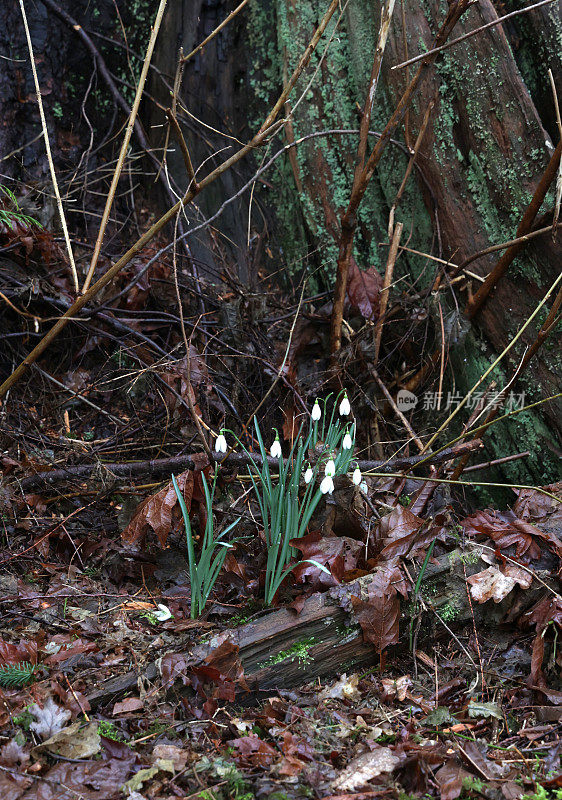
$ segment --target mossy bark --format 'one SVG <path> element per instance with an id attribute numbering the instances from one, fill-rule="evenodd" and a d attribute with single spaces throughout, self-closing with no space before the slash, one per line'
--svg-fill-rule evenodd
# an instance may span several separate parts
<path id="1" fill-rule="evenodd" d="M 560 27 L 555 4 L 530 17 L 519 17 L 518 52 L 506 36 L 518 29 L 495 26 L 445 52 L 417 96 L 398 142 L 387 149 L 360 210 L 360 226 L 355 255 L 361 267 L 383 264 L 387 252 L 377 244 L 387 241 L 388 214 L 409 160 L 400 142 L 413 144 L 428 103 L 436 103 L 417 164 L 395 218 L 403 222 L 410 248 L 458 262 L 478 250 L 511 239 L 552 152 L 552 119 L 540 115 L 546 110 L 543 50 L 548 49 L 548 65 L 560 76 Z M 300 264 L 313 247 L 316 263 L 331 280 L 333 276 L 339 220 L 349 195 L 356 144 L 355 135 L 331 136 L 310 141 L 297 148 L 296 168 L 287 159 L 274 177 L 279 193 L 278 222 L 283 226 L 286 264 Z M 341 18 L 334 21 L 325 38 L 326 52 L 320 47 L 292 95 L 294 137 L 325 129 L 358 128 L 357 103 L 363 104 L 379 21 L 380 3 L 351 0 Z M 463 395 L 496 355 L 504 349 L 558 275 L 562 246 L 545 237 L 525 250 L 498 285 L 473 324 L 470 338 L 448 343 L 450 359 L 449 383 Z M 268 4 L 252 2 L 248 34 L 252 47 L 256 98 L 264 105 L 293 67 L 325 9 L 322 0 L 277 0 Z M 491 454 L 503 455 L 518 449 L 532 449 L 532 458 L 504 470 L 512 479 L 543 482 L 556 479 L 559 469 L 559 446 L 562 430 L 562 405 L 552 401 L 535 412 L 522 415 L 487 437 Z M 404 18 L 397 3 L 371 128 L 382 129 L 411 75 L 407 69 L 391 70 L 391 66 L 428 48 L 447 7 L 438 0 L 406 5 Z M 560 328 L 514 387 L 529 402 L 554 394 L 560 388 Z M 422 257 L 402 255 L 395 276 L 431 285 L 436 265 Z M 526 332 L 495 376 L 502 386 L 512 376 L 524 350 L 533 340 L 545 313 Z M 486 0 L 471 9 L 454 31 L 457 36 L 497 18 L 495 8 Z M 475 262 L 470 269 L 485 276 L 498 258 L 492 254 Z M 446 313 L 456 313 L 448 292 L 440 299 Z M 535 50 L 532 43 L 544 29 L 544 47 Z M 533 97 L 525 83 L 534 75 Z M 552 191 L 542 209 L 552 208 Z M 465 297 L 456 298 L 462 309 Z"/>

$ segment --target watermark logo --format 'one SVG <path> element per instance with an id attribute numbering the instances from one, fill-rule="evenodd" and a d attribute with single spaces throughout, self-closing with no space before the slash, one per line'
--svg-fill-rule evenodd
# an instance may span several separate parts
<path id="1" fill-rule="evenodd" d="M 400 411 L 405 412 L 413 410 L 418 402 L 417 396 L 411 392 L 405 389 L 401 389 L 397 394 L 396 403 L 397 406 Z"/>
<path id="2" fill-rule="evenodd" d="M 502 397 L 499 395 L 492 398 L 485 399 L 485 392 L 474 391 L 468 398 L 464 405 L 468 410 L 475 409 L 480 403 L 485 410 L 496 409 L 504 405 L 506 412 L 524 409 L 525 404 L 525 392 L 516 393 L 512 391 Z M 422 398 L 422 410 L 427 411 L 447 411 L 455 408 L 464 400 L 460 392 L 449 392 L 445 393 L 435 392 L 425 392 Z M 396 405 L 401 412 L 412 411 L 416 406 L 420 398 L 408 390 L 402 389 L 397 393 Z"/>

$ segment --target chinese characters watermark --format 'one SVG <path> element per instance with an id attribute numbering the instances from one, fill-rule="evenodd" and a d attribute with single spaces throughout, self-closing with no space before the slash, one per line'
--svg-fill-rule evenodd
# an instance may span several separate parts
<path id="1" fill-rule="evenodd" d="M 474 409 L 480 404 L 488 410 L 503 406 L 507 412 L 521 410 L 525 405 L 525 391 L 517 392 L 511 391 L 503 396 L 499 394 L 495 397 L 485 399 L 485 392 L 475 391 L 469 396 L 464 405 L 469 410 Z M 453 410 L 465 399 L 459 391 L 449 391 L 445 392 L 425 392 L 422 397 L 421 409 L 425 411 Z M 398 392 L 396 402 L 398 409 L 404 413 L 417 407 L 420 398 L 411 392 L 403 389 Z"/>

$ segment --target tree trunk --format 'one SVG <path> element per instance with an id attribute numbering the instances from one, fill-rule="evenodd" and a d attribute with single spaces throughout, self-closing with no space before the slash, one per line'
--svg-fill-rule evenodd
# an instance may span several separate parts
<path id="1" fill-rule="evenodd" d="M 458 263 L 477 251 L 512 238 L 553 150 L 552 98 L 544 66 L 552 66 L 562 97 L 559 1 L 503 26 L 495 26 L 444 52 L 416 98 L 406 121 L 406 142 L 412 147 L 429 103 L 435 104 L 416 165 L 394 219 L 404 223 L 404 240 L 410 248 Z M 291 256 L 301 257 L 313 241 L 330 281 L 333 275 L 340 216 L 349 198 L 357 136 L 328 136 L 298 146 L 296 162 L 280 167 L 274 180 L 285 209 L 279 216 Z M 358 128 L 357 103 L 363 105 L 380 15 L 380 3 L 355 0 L 346 6 L 345 14 L 320 64 L 322 48 L 293 93 L 292 104 L 305 93 L 294 113 L 294 137 L 325 129 Z M 554 244 L 548 234 L 528 245 L 512 265 L 465 334 L 447 336 L 456 389 L 463 395 L 518 331 L 559 274 L 562 234 Z M 266 11 L 253 5 L 249 26 L 249 40 L 262 50 L 257 74 L 279 86 L 285 71 L 291 71 L 326 5 L 318 0 L 278 0 Z M 443 4 L 430 0 L 395 10 L 371 127 L 381 131 L 404 89 L 413 68 L 390 70 L 393 66 L 431 46 L 433 35 L 444 15 Z M 562 404 L 551 401 L 537 411 L 517 417 L 487 437 L 491 453 L 502 454 L 529 445 L 535 456 L 504 471 L 512 478 L 541 481 L 557 479 L 562 427 Z M 408 162 L 401 133 L 398 142 L 387 148 L 359 212 L 359 228 L 355 256 L 360 266 L 384 269 L 388 238 L 388 216 Z M 558 328 L 514 388 L 529 403 L 558 392 L 561 370 Z M 423 257 L 402 253 L 394 275 L 429 287 L 435 278 L 436 264 Z M 492 376 L 505 386 L 546 316 L 547 307 Z M 455 37 L 498 18 L 490 0 L 483 0 L 465 15 L 453 33 Z M 456 308 L 449 291 L 441 294 L 446 330 L 455 328 Z M 469 269 L 486 276 L 499 256 L 495 253 L 476 260 Z M 435 347 L 440 344 L 438 307 L 433 307 Z M 552 209 L 552 189 L 541 211 Z M 319 67 L 319 77 L 309 86 L 314 68 Z M 534 81 L 532 98 L 524 79 Z M 457 296 L 461 311 L 467 297 Z M 291 172 L 292 190 L 287 189 Z"/>

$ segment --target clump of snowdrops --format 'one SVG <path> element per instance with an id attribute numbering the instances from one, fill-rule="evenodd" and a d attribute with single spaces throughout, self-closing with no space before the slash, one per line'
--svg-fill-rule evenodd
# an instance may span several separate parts
<path id="1" fill-rule="evenodd" d="M 254 419 L 255 434 L 259 447 L 259 460 L 247 449 L 238 437 L 231 431 L 237 443 L 249 458 L 249 474 L 261 514 L 267 557 L 265 581 L 265 603 L 271 604 L 283 581 L 292 570 L 301 563 L 311 563 L 328 574 L 328 570 L 317 562 L 309 559 L 290 564 L 297 552 L 291 543 L 303 537 L 322 496 L 334 492 L 334 479 L 347 473 L 352 462 L 355 437 L 355 423 L 350 420 L 351 409 L 347 394 L 343 392 L 337 397 L 328 415 L 329 397 L 324 401 L 316 400 L 308 420 L 302 423 L 287 458 L 283 459 L 281 444 L 277 433 L 268 453 L 258 422 Z M 215 449 L 219 454 L 227 451 L 226 431 L 222 430 L 216 440 Z M 351 476 L 354 484 L 359 485 L 361 481 L 360 469 L 356 467 Z M 268 456 L 278 461 L 278 469 L 271 469 Z M 313 463 L 308 460 L 312 453 Z"/>

